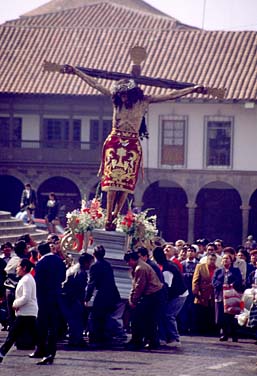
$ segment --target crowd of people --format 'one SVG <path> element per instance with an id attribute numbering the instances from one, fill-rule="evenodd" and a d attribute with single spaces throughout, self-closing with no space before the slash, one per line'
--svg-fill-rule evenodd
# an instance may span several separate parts
<path id="1" fill-rule="evenodd" d="M 206 335 L 219 336 L 219 341 L 226 341 L 231 337 L 233 342 L 238 342 L 238 326 L 234 310 L 229 311 L 226 293 L 232 289 L 240 296 L 257 283 L 257 247 L 252 237 L 248 237 L 246 243 L 236 249 L 224 245 L 221 239 L 210 242 L 205 239 L 199 239 L 193 245 L 180 240 L 170 244 L 158 238 L 149 250 L 143 246 L 127 251 L 124 256 L 124 260 L 131 269 L 132 284 L 130 293 L 126 300 L 121 299 L 110 262 L 105 259 L 105 245 L 97 245 L 92 252 L 80 253 L 76 260 L 70 255 L 64 254 L 61 248 L 61 239 L 54 233 L 50 233 L 45 241 L 38 243 L 33 240 L 29 234 L 22 235 L 13 246 L 9 241 L 1 245 L 0 264 L 0 322 L 3 330 L 7 331 L 7 338 L 0 348 L 0 363 L 14 344 L 17 349 L 33 350 L 29 357 L 39 359 L 37 365 L 53 364 L 56 354 L 58 340 L 65 339 L 67 346 L 74 348 L 94 349 L 121 346 L 128 350 L 136 351 L 144 348 L 155 349 L 164 346 L 173 348 L 181 346 L 180 335 Z M 243 308 L 240 302 L 239 312 Z"/>
<path id="2" fill-rule="evenodd" d="M 32 187 L 30 183 L 26 183 L 22 192 L 20 202 L 20 207 L 19 211 L 16 215 L 16 218 L 22 220 L 26 224 L 34 224 L 35 214 L 37 207 L 37 198 L 36 191 Z M 56 225 L 59 224 L 59 202 L 55 193 L 54 192 L 50 192 L 47 199 L 44 210 L 44 217 L 47 228 L 50 233 L 56 233 Z"/>

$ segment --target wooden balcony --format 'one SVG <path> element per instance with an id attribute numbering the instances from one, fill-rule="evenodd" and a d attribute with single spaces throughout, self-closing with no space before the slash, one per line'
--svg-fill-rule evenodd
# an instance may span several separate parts
<path id="1" fill-rule="evenodd" d="M 42 162 L 50 164 L 62 163 L 66 164 L 67 162 L 77 164 L 99 164 L 101 157 L 101 150 L 102 146 L 98 143 L 86 142 L 52 141 L 34 141 L 24 140 L 20 141 L 6 140 L 0 140 L 0 159 L 2 164 L 10 162 L 21 162 L 29 163 Z"/>

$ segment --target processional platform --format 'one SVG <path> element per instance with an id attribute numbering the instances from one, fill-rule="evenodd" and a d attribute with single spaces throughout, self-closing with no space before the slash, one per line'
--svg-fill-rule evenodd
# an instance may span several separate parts
<path id="1" fill-rule="evenodd" d="M 94 247 L 99 245 L 103 245 L 106 251 L 105 259 L 110 262 L 113 268 L 116 284 L 120 293 L 122 299 L 128 299 L 129 294 L 131 289 L 131 280 L 129 268 L 124 260 L 124 255 L 128 248 L 128 235 L 120 231 L 107 231 L 99 229 L 92 230 L 93 242 L 88 249 L 89 253 L 92 253 Z"/>

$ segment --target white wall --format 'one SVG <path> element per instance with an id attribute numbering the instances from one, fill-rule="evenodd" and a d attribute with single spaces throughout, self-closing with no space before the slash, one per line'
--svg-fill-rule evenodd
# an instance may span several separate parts
<path id="1" fill-rule="evenodd" d="M 149 141 L 143 141 L 144 159 L 144 167 L 154 168 L 158 168 L 159 138 L 159 115 L 177 115 L 188 116 L 188 120 L 187 159 L 186 168 L 191 169 L 200 169 L 204 168 L 204 149 L 205 145 L 204 134 L 204 116 L 227 116 L 234 117 L 234 133 L 232 142 L 233 148 L 233 170 L 244 170 L 248 171 L 257 170 L 256 146 L 257 144 L 257 106 L 253 109 L 245 109 L 243 103 L 235 104 L 198 104 L 168 102 L 159 104 L 152 104 L 149 109 L 147 123 L 150 135 Z"/>
<path id="2" fill-rule="evenodd" d="M 257 142 L 257 105 L 252 109 L 246 109 L 243 103 L 233 104 L 212 104 L 204 103 L 199 104 L 167 102 L 163 103 L 150 105 L 146 120 L 150 135 L 149 141 L 144 140 L 142 143 L 144 155 L 144 168 L 159 168 L 159 115 L 179 115 L 188 117 L 187 159 L 186 164 L 186 169 L 204 169 L 204 149 L 205 145 L 204 134 L 204 116 L 227 116 L 234 117 L 233 154 L 233 170 L 249 171 L 253 171 L 257 170 L 257 160 L 256 156 Z M 33 114 L 19 114 L 18 112 L 14 115 L 22 118 L 22 140 L 40 140 L 40 119 L 39 115 Z M 81 142 L 90 142 L 90 120 L 95 116 L 82 116 L 74 116 L 81 119 Z M 67 118 L 67 116 L 57 115 L 50 114 L 51 118 Z M 46 113 L 44 116 L 49 117 Z"/>
<path id="3" fill-rule="evenodd" d="M 257 169 L 257 109 L 243 109 L 243 105 L 241 110 L 235 118 L 235 126 L 234 149 L 235 147 L 234 163 L 235 169 L 238 170 L 256 171 Z"/>
<path id="4" fill-rule="evenodd" d="M 83 116 L 79 118 L 81 118 L 81 141 L 84 142 L 89 142 L 90 138 L 90 119 L 92 119 L 92 117 L 84 116 Z"/>
<path id="5" fill-rule="evenodd" d="M 39 140 L 40 138 L 40 126 L 39 128 L 40 122 L 40 117 L 37 115 L 30 115 L 24 114 L 20 115 L 18 114 L 14 116 L 21 117 L 22 117 L 22 140 Z"/>

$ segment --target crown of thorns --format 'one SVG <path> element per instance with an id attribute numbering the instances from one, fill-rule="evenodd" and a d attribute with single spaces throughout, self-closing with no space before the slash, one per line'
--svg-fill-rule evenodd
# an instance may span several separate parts
<path id="1" fill-rule="evenodd" d="M 122 79 L 124 80 L 119 80 L 119 81 L 114 83 L 111 88 L 111 93 L 113 94 L 125 92 L 134 88 L 137 86 L 135 81 L 132 79 Z"/>

